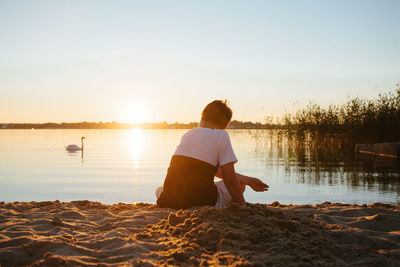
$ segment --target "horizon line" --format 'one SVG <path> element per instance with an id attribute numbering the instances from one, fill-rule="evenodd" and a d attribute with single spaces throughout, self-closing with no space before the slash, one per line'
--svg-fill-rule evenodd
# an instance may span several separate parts
<path id="1" fill-rule="evenodd" d="M 67 122 L 51 122 L 47 121 L 49 122 L 0 122 L 0 125 L 19 124 L 77 124 L 81 123 L 100 124 L 122 124 L 131 125 L 152 124 L 192 124 L 197 123 L 197 124 L 201 121 L 180 122 L 177 121 L 175 122 L 162 121 L 158 122 L 134 122 L 136 123 L 129 122 L 109 121 L 87 121 Z M 231 120 L 230 123 L 235 122 L 244 123 L 263 124 L 267 124 L 262 122 L 256 121 L 249 121 L 235 120 Z"/>

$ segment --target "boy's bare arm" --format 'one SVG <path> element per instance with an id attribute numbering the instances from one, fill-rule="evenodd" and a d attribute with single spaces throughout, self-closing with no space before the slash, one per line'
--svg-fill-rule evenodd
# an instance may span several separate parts
<path id="1" fill-rule="evenodd" d="M 240 204 L 241 205 L 245 205 L 245 201 L 243 195 L 240 185 L 239 181 L 235 172 L 233 163 L 229 163 L 221 167 L 222 177 L 221 177 L 223 180 L 226 187 L 232 198 L 232 202 L 236 202 Z"/>
<path id="2" fill-rule="evenodd" d="M 236 172 L 237 179 L 238 179 L 240 183 L 250 186 L 254 191 L 259 192 L 268 191 L 269 186 L 260 180 L 256 178 L 247 176 L 237 173 Z"/>
<path id="3" fill-rule="evenodd" d="M 269 186 L 258 179 L 253 177 L 246 176 L 236 172 L 236 176 L 238 180 L 241 184 L 249 185 L 254 191 L 260 192 L 264 191 L 268 191 Z M 221 169 L 220 167 L 217 171 L 216 176 L 222 179 L 223 179 L 223 174 Z"/>

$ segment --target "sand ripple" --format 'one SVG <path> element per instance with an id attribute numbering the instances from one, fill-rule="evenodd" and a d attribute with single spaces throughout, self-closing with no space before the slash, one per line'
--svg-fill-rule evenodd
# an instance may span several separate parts
<path id="1" fill-rule="evenodd" d="M 98 202 L 76 201 L 65 203 L 55 202 L 30 202 L 0 203 L 0 266 L 83 266 L 158 265 L 162 264 L 175 265 L 206 265 L 313 266 L 400 266 L 400 207 L 378 203 L 364 206 L 325 203 L 316 205 L 281 205 L 276 202 L 270 205 L 248 204 L 245 208 L 232 205 L 223 209 L 217 209 L 212 207 L 175 211 L 168 209 L 162 209 L 150 204 L 130 204 L 104 205 Z"/>

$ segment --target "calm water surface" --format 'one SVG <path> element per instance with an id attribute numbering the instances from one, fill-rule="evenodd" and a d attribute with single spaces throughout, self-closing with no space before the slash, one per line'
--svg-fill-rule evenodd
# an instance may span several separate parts
<path id="1" fill-rule="evenodd" d="M 181 137 L 188 130 L 146 130 L 134 129 L 132 130 L 0 130 L 0 201 L 30 201 L 57 200 L 66 201 L 84 199 L 106 203 L 131 202 L 144 202 L 155 203 L 154 189 L 163 182 L 170 158 Z M 257 177 L 270 185 L 270 192 L 257 193 L 248 188 L 245 193 L 245 197 L 248 202 L 270 203 L 276 201 L 287 204 L 318 203 L 326 201 L 361 204 L 375 202 L 400 203 L 400 180 L 399 173 L 387 171 L 377 172 L 364 170 L 359 164 L 351 165 L 346 161 L 337 160 L 324 164 L 319 160 L 315 161 L 312 152 L 295 153 L 288 144 L 269 133 L 260 136 L 259 132 L 246 130 L 229 130 L 233 146 L 239 161 L 235 166 L 238 172 Z M 80 145 L 80 136 L 86 136 L 85 153 L 67 153 L 63 145 L 74 144 Z"/>

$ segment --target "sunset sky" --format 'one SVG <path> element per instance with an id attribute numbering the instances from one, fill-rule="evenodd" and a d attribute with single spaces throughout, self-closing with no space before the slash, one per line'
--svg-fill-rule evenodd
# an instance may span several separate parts
<path id="1" fill-rule="evenodd" d="M 263 121 L 264 116 L 277 115 L 302 107 L 310 100 L 323 105 L 342 103 L 350 96 L 373 98 L 379 93 L 393 91 L 400 79 L 400 1 L 369 1 L 365 0 L 327 1 L 135 1 L 0 1 L 0 122 L 73 122 L 80 121 L 161 122 L 181 122 L 198 121 L 203 107 L 213 99 L 229 99 L 236 120 Z"/>

